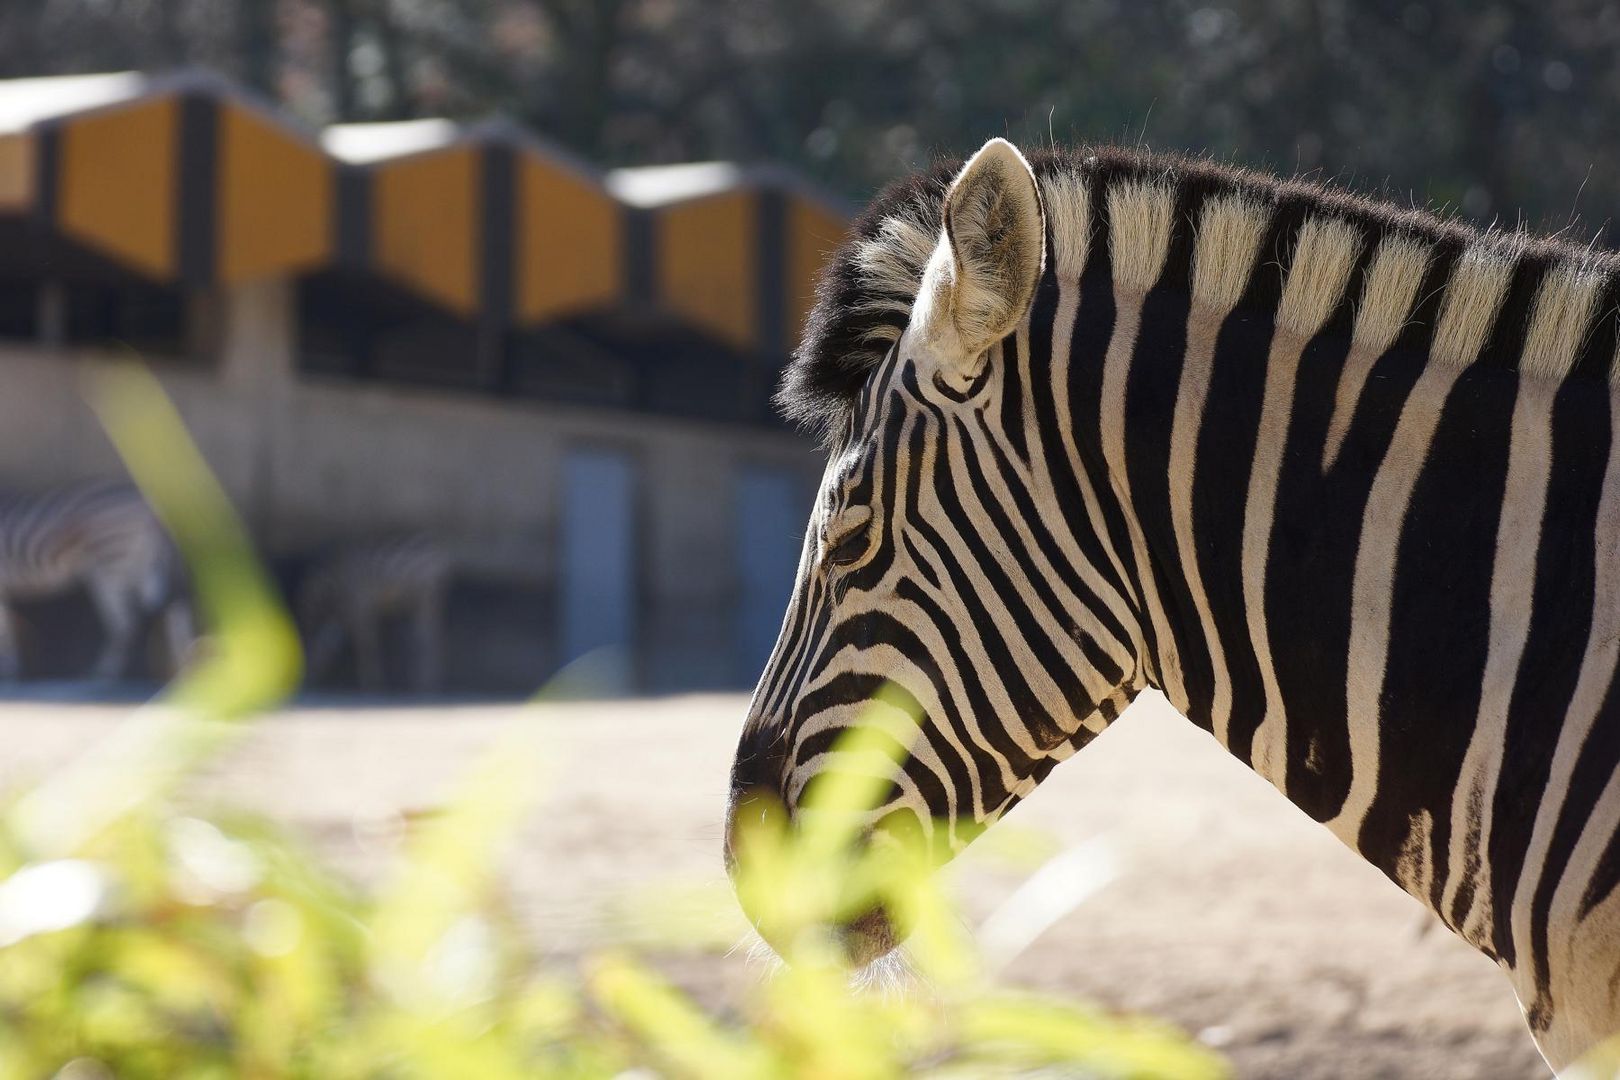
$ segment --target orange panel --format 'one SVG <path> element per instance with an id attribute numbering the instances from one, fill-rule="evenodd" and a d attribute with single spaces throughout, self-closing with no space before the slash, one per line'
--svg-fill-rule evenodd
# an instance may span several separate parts
<path id="1" fill-rule="evenodd" d="M 517 237 L 514 253 L 514 308 L 517 321 L 529 323 L 606 304 L 616 298 L 622 281 L 622 221 L 618 205 L 598 186 L 527 152 L 519 157 Z"/>
<path id="2" fill-rule="evenodd" d="M 176 248 L 178 101 L 171 95 L 67 121 L 62 129 L 58 197 L 59 226 L 87 244 L 161 279 L 173 279 L 176 267 Z"/>
<path id="3" fill-rule="evenodd" d="M 732 192 L 670 206 L 657 213 L 657 269 L 659 298 L 668 309 L 740 348 L 757 348 L 756 301 L 758 286 L 756 266 L 758 221 L 756 196 L 750 192 Z"/>
<path id="4" fill-rule="evenodd" d="M 332 228 L 333 168 L 324 153 L 290 135 L 278 125 L 239 105 L 221 103 L 219 115 L 219 143 L 220 151 L 216 266 L 222 280 L 231 283 L 299 270 L 325 261 L 330 256 Z"/>
<path id="5" fill-rule="evenodd" d="M 13 210 L 25 208 L 33 204 L 36 162 L 35 138 L 31 133 L 22 132 L 0 136 L 0 210 Z"/>
<path id="6" fill-rule="evenodd" d="M 785 307 L 788 333 L 795 344 L 814 301 L 815 286 L 822 268 L 848 232 L 848 220 L 816 202 L 800 197 L 789 196 L 785 223 L 785 287 L 787 291 Z"/>
<path id="7" fill-rule="evenodd" d="M 380 164 L 375 169 L 373 204 L 374 260 L 378 271 L 464 316 L 472 316 L 478 305 L 479 204 L 479 160 L 476 148 L 464 146 Z"/>

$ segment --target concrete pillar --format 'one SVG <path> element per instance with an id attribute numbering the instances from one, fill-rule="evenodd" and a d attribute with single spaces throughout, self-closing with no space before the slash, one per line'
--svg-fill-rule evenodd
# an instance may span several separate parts
<path id="1" fill-rule="evenodd" d="M 50 278 L 41 280 L 37 303 L 38 343 L 47 348 L 60 349 L 65 345 L 67 336 L 67 301 L 65 287 L 59 279 Z"/>
<path id="2" fill-rule="evenodd" d="M 297 317 L 293 283 L 286 279 L 270 279 L 223 288 L 219 299 L 218 378 L 226 396 L 238 404 L 233 413 L 241 426 L 239 451 L 246 456 L 241 490 L 233 493 L 239 501 L 238 510 L 256 535 L 273 542 L 278 532 L 274 503 L 275 441 L 283 428 L 295 386 Z"/>
<path id="3" fill-rule="evenodd" d="M 243 284 L 225 289 L 222 296 L 223 317 L 220 338 L 219 373 L 224 386 L 256 393 L 290 391 L 296 374 L 296 311 L 292 283 L 284 278 Z"/>

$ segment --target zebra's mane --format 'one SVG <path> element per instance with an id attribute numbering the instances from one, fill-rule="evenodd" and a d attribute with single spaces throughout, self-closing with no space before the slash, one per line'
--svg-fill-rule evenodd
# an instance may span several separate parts
<path id="1" fill-rule="evenodd" d="M 1041 184 L 1048 229 L 1047 281 L 1099 273 L 1123 289 L 1179 287 L 1220 315 L 1241 307 L 1267 311 L 1281 330 L 1311 336 L 1324 329 L 1341 332 L 1376 356 L 1395 346 L 1439 362 L 1492 364 L 1555 380 L 1573 374 L 1615 381 L 1620 255 L 1571 242 L 1565 235 L 1536 236 L 1522 230 L 1478 229 L 1428 211 L 1351 193 L 1321 182 L 1275 177 L 1202 160 L 1116 147 L 1038 150 L 1029 160 Z M 842 420 L 867 376 L 905 329 L 926 263 L 940 235 L 943 199 L 961 162 L 945 160 L 889 186 L 865 210 L 823 274 L 797 350 L 776 398 L 786 417 L 825 436 Z"/>

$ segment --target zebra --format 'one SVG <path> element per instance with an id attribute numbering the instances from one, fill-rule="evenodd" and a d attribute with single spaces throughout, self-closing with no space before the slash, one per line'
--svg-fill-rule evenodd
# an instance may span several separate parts
<path id="1" fill-rule="evenodd" d="M 834 742 L 884 686 L 880 718 L 901 762 L 873 822 L 919 830 L 948 858 L 1152 688 L 1505 971 L 1545 1060 L 1562 1069 L 1620 1029 L 1620 398 L 1619 258 L 1555 239 L 1470 226 L 1309 183 L 1134 148 L 1051 148 L 1028 157 L 998 138 L 959 168 L 949 162 L 899 182 L 874 200 L 828 268 L 778 398 L 788 415 L 821 435 L 829 454 L 779 639 L 753 694 L 733 765 L 725 855 L 735 865 L 737 823 L 769 797 L 793 812 L 809 780 L 835 763 Z M 850 957 L 863 963 L 892 949 L 900 932 L 870 913 L 843 929 Z"/>
<path id="2" fill-rule="evenodd" d="M 180 559 L 167 534 L 137 489 L 127 483 L 99 481 L 63 486 L 42 493 L 0 495 L 0 680 L 15 681 L 22 675 L 21 655 L 9 602 L 53 595 L 84 585 L 102 624 L 105 639 L 91 671 L 95 679 L 114 679 L 126 674 L 143 629 L 151 618 L 161 616 L 172 661 L 179 665 L 193 638 L 193 624 Z"/>
<path id="3" fill-rule="evenodd" d="M 352 644 L 360 687 L 377 691 L 386 685 L 382 638 L 385 618 L 401 614 L 410 619 L 413 649 L 410 672 L 413 687 L 423 693 L 441 688 L 444 663 L 443 619 L 452 566 L 451 557 L 437 541 L 419 532 L 336 545 L 317 558 L 298 586 L 297 610 L 307 639 L 307 674 L 313 679 L 331 667 L 346 640 Z"/>

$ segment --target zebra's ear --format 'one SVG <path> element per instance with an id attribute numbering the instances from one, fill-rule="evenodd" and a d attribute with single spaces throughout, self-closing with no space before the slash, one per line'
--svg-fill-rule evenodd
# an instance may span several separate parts
<path id="1" fill-rule="evenodd" d="M 1028 311 L 1041 275 L 1044 255 L 1044 219 L 1038 184 L 1030 166 L 1016 147 L 1005 139 L 995 138 L 986 143 L 964 166 L 945 197 L 943 235 L 924 277 L 924 321 L 930 323 L 926 336 L 943 351 L 959 353 L 961 362 L 972 363 L 990 346 L 1011 332 Z"/>

